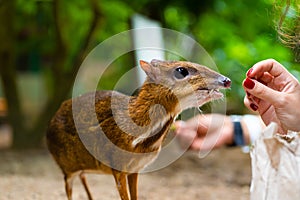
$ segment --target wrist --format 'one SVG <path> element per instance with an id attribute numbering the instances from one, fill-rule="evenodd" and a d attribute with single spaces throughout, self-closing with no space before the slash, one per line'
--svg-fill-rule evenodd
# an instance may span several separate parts
<path id="1" fill-rule="evenodd" d="M 260 135 L 264 127 L 264 124 L 260 117 L 257 115 L 245 114 L 247 115 L 243 115 L 243 117 L 241 121 L 244 133 L 244 136 L 245 140 L 247 143 L 248 144 L 254 143 L 255 141 Z"/>

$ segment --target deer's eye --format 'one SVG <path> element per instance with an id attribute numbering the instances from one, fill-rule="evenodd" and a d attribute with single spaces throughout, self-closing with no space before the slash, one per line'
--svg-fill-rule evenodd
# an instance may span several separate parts
<path id="1" fill-rule="evenodd" d="M 185 68 L 183 67 L 179 67 L 175 69 L 174 74 L 175 78 L 180 79 L 182 79 L 189 75 L 189 71 Z"/>

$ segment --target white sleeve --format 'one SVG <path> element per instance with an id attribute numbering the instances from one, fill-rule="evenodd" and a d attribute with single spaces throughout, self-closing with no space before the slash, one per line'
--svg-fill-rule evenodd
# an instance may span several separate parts
<path id="1" fill-rule="evenodd" d="M 256 115 L 246 114 L 248 115 L 243 115 L 242 119 L 245 124 L 246 124 L 249 134 L 250 139 L 250 143 L 254 143 L 254 141 L 258 138 L 261 133 L 263 128 L 262 126 L 262 122 L 261 118 L 257 115 Z"/>

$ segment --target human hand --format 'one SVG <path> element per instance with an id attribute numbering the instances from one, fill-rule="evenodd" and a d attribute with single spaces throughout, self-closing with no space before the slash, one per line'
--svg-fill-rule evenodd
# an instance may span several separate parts
<path id="1" fill-rule="evenodd" d="M 205 115 L 199 115 L 192 118 L 185 122 L 183 121 L 179 121 L 175 122 L 175 134 L 179 137 L 179 142 L 182 148 L 187 148 L 187 147 L 191 150 L 200 150 L 207 151 L 221 146 L 228 145 L 233 143 L 233 125 L 230 117 L 225 115 L 217 114 L 207 114 Z"/>
<path id="2" fill-rule="evenodd" d="M 244 104 L 249 108 L 259 113 L 266 126 L 271 122 L 276 122 L 279 126 L 278 133 L 285 133 L 289 130 L 296 131 L 300 131 L 300 85 L 297 79 L 291 74 L 278 62 L 272 59 L 268 59 L 257 63 L 247 72 L 247 76 L 243 83 L 243 87 L 247 94 L 244 99 Z"/>

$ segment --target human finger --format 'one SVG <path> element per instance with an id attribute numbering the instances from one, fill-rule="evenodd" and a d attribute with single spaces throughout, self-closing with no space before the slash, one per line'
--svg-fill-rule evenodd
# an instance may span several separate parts
<path id="1" fill-rule="evenodd" d="M 257 105 L 260 103 L 260 99 L 257 97 L 253 95 L 246 91 L 246 96 L 249 100 L 250 101 L 253 103 L 255 103 Z"/>
<path id="2" fill-rule="evenodd" d="M 221 129 L 217 131 L 221 131 L 219 133 L 209 134 L 208 134 L 204 137 L 195 138 L 195 140 L 191 143 L 190 148 L 190 149 L 194 150 L 207 151 L 223 146 L 225 143 L 224 139 L 222 137 Z"/>
<path id="3" fill-rule="evenodd" d="M 248 78 L 246 78 L 243 82 L 243 86 L 245 90 L 246 91 L 252 95 L 260 99 L 268 102 L 274 105 L 278 104 L 279 100 L 281 96 L 280 92 L 279 92 L 268 87 L 256 80 Z"/>
<path id="4" fill-rule="evenodd" d="M 244 98 L 244 105 L 250 110 L 257 111 L 258 110 L 258 106 L 254 101 L 253 103 L 252 99 L 250 100 L 246 95 Z"/>
<path id="5" fill-rule="evenodd" d="M 213 115 L 207 114 L 200 114 L 194 117 L 193 117 L 185 122 L 185 125 L 191 129 L 192 129 L 196 132 L 197 132 L 199 136 L 203 135 L 207 135 L 206 134 L 211 122 L 211 116 Z"/>
<path id="6" fill-rule="evenodd" d="M 247 77 L 252 78 L 259 79 L 264 76 L 265 72 L 267 72 L 272 76 L 276 78 L 277 77 L 285 77 L 290 76 L 290 74 L 280 63 L 273 59 L 268 59 L 259 62 L 253 65 L 253 67 L 249 69 L 247 73 Z"/>
<path id="7" fill-rule="evenodd" d="M 175 130 L 174 132 L 178 139 L 179 145 L 184 149 L 190 148 L 190 146 L 193 142 L 197 134 L 196 131 L 192 130 L 187 127 L 185 122 L 181 121 L 177 121 L 175 124 L 174 122 Z"/>
<path id="8" fill-rule="evenodd" d="M 256 79 L 258 81 L 265 85 L 266 85 L 272 82 L 274 78 L 270 73 L 266 72 L 264 72 L 262 76 L 260 78 Z"/>

